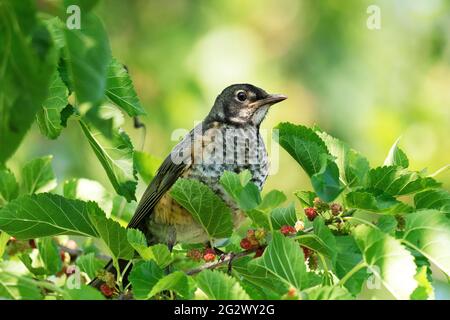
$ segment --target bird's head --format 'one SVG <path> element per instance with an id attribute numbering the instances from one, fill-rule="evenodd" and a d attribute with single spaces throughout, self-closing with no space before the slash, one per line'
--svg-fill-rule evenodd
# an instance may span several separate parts
<path id="1" fill-rule="evenodd" d="M 270 106 L 286 99 L 286 96 L 279 94 L 269 94 L 262 89 L 250 84 L 234 84 L 224 89 L 216 99 L 213 107 L 208 115 L 207 120 L 220 122 L 240 126 L 248 124 L 258 126 L 264 119 Z"/>

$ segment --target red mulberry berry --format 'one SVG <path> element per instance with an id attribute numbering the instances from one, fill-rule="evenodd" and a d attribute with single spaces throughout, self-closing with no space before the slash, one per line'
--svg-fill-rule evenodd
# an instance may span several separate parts
<path id="1" fill-rule="evenodd" d="M 292 226 L 285 225 L 280 228 L 281 233 L 286 236 L 289 235 L 293 235 L 297 233 L 297 230 Z"/>
<path id="2" fill-rule="evenodd" d="M 241 248 L 245 250 L 248 250 L 252 248 L 252 244 L 250 240 L 247 238 L 243 238 L 240 243 Z"/>
<path id="3" fill-rule="evenodd" d="M 203 257 L 204 261 L 207 262 L 211 262 L 215 260 L 216 256 L 214 253 L 206 253 Z"/>
<path id="4" fill-rule="evenodd" d="M 317 214 L 317 212 L 315 208 L 314 208 L 309 207 L 304 209 L 305 215 L 307 216 L 308 220 L 312 221 L 316 218 Z"/>
<path id="5" fill-rule="evenodd" d="M 114 293 L 114 288 L 109 287 L 106 283 L 103 283 L 100 287 L 101 292 L 102 292 L 105 297 L 111 297 Z"/>

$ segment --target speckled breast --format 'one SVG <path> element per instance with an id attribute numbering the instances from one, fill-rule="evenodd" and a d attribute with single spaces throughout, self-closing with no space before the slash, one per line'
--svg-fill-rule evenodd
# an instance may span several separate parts
<path id="1" fill-rule="evenodd" d="M 252 173 L 252 181 L 261 190 L 268 174 L 269 167 L 268 158 L 264 143 L 256 127 L 251 126 L 239 128 L 225 126 L 204 132 L 201 150 L 196 150 L 196 154 L 192 164 L 182 177 L 198 180 L 210 187 L 233 211 L 234 226 L 238 227 L 244 218 L 243 213 L 238 208 L 236 204 L 225 192 L 219 181 L 224 171 L 240 172 L 247 169 Z M 206 242 L 208 238 L 201 226 L 194 221 L 190 213 L 183 208 L 167 193 L 156 206 L 149 224 L 150 231 L 155 238 L 153 242 L 176 242 L 193 243 Z"/>

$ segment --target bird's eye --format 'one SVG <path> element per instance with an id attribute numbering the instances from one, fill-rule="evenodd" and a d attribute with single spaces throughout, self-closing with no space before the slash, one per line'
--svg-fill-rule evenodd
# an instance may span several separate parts
<path id="1" fill-rule="evenodd" d="M 242 91 L 238 91 L 236 97 L 237 95 L 237 99 L 242 102 L 246 100 L 247 99 L 247 95 L 246 92 L 241 90 Z"/>

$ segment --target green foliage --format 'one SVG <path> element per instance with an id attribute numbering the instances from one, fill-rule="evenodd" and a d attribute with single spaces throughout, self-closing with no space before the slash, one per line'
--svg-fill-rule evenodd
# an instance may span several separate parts
<path id="1" fill-rule="evenodd" d="M 204 229 L 210 239 L 215 238 L 224 238 L 230 236 L 232 232 L 232 223 L 230 210 L 224 202 L 211 190 L 207 186 L 196 180 L 184 179 L 179 179 L 172 188 L 171 194 L 174 199 L 191 213 L 193 217 Z"/>
<path id="2" fill-rule="evenodd" d="M 307 275 L 302 251 L 294 240 L 286 238 L 276 231 L 273 235 L 273 239 L 265 251 L 262 257 L 256 260 L 256 264 L 274 275 L 287 284 L 296 288 L 301 289 Z"/>
<path id="3" fill-rule="evenodd" d="M 0 299 L 104 299 L 106 294 L 84 284 L 97 277 L 104 281 L 114 299 L 129 295 L 136 299 L 338 299 L 365 298 L 368 290 L 378 297 L 388 293 L 392 299 L 434 299 L 437 294 L 435 279 L 443 275 L 450 277 L 450 194 L 434 176 L 409 169 L 409 159 L 395 141 L 382 166 L 371 167 L 367 159 L 344 142 L 319 129 L 288 123 L 278 124 L 278 142 L 299 165 L 296 169 L 305 171 L 311 183 L 309 192 L 301 185 L 295 195 L 299 201 L 286 204 L 288 197 L 280 190 L 261 190 L 252 182 L 251 171 L 225 172 L 219 181 L 223 190 L 235 204 L 232 209 L 216 194 L 200 181 L 181 178 L 172 186 L 170 193 L 174 200 L 188 211 L 210 240 L 224 255 L 219 257 L 199 244 L 178 243 L 173 247 L 164 243 L 154 244 L 152 238 L 141 231 L 124 227 L 134 213 L 138 174 L 146 185 L 154 178 L 161 160 L 153 155 L 134 150 L 130 137 L 123 130 L 126 118 L 145 114 L 132 82 L 133 75 L 112 56 L 106 31 L 92 10 L 98 1 L 65 1 L 65 5 L 76 3 L 82 8 L 82 29 L 69 29 L 59 18 L 36 12 L 35 2 L 4 0 L 0 10 L 0 58 L 2 62 L 0 98 Z M 64 130 L 80 130 L 112 184 L 111 192 L 98 182 L 80 177 L 63 177 L 59 186 L 52 168 L 53 155 L 31 159 L 22 167 L 5 163 L 17 149 L 34 120 L 45 138 L 58 139 Z M 233 223 L 236 207 L 248 218 L 240 227 L 235 229 Z M 110 257 L 116 275 L 103 270 Z M 79 274 L 82 279 L 77 289 L 70 286 Z M 230 270 L 225 266 L 233 256 Z"/>
<path id="4" fill-rule="evenodd" d="M 196 276 L 195 280 L 198 286 L 204 293 L 209 299 L 216 300 L 248 300 L 249 298 L 248 294 L 245 292 L 237 280 L 221 272 L 215 271 L 206 270 Z"/>
<path id="5" fill-rule="evenodd" d="M 82 130 L 86 136 L 93 150 L 106 172 L 108 177 L 117 193 L 125 197 L 128 201 L 135 200 L 136 178 L 136 173 L 133 162 L 133 147 L 129 138 L 125 132 L 115 132 L 112 138 L 108 139 L 100 134 L 101 133 L 91 131 L 83 121 L 80 121 L 80 123 Z"/>
<path id="6" fill-rule="evenodd" d="M 299 125 L 295 125 L 288 123 L 282 123 L 277 126 L 279 133 L 279 143 L 302 167 L 310 177 L 313 188 L 319 197 L 326 201 L 332 201 L 341 193 L 342 189 L 339 179 L 339 168 L 333 160 L 333 156 L 329 152 L 327 147 L 322 139 L 318 136 L 314 130 Z"/>
<path id="7" fill-rule="evenodd" d="M 416 273 L 416 267 L 413 257 L 407 249 L 401 245 L 400 241 L 378 230 L 366 225 L 359 225 L 354 232 L 355 239 L 362 253 L 365 264 L 375 277 L 380 280 L 387 290 L 397 299 L 408 299 L 417 286 L 417 283 L 414 277 Z"/>
<path id="8" fill-rule="evenodd" d="M 117 60 L 113 59 L 108 67 L 106 90 L 106 94 L 109 99 L 123 110 L 130 116 L 136 116 L 146 114 L 140 103 L 135 91 L 130 77 L 124 66 L 120 64 Z"/>
<path id="9" fill-rule="evenodd" d="M 50 191 L 56 187 L 56 179 L 53 171 L 51 166 L 52 156 L 48 156 L 40 158 L 34 159 L 29 162 L 23 167 L 22 174 L 23 179 L 22 184 L 24 189 L 26 193 L 30 194 Z"/>

